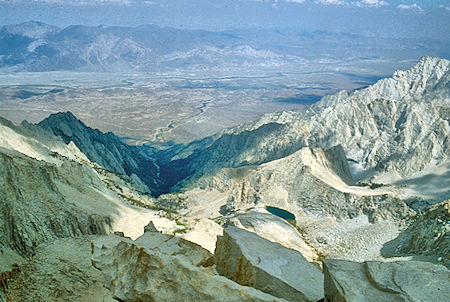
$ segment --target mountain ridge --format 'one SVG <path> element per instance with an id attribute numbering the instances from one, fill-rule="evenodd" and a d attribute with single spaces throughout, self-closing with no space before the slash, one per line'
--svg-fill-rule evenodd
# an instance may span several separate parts
<path id="1" fill-rule="evenodd" d="M 97 163 L 109 171 L 119 174 L 130 176 L 135 175 L 134 179 L 140 179 L 144 182 L 139 184 L 138 189 L 144 189 L 144 193 L 154 193 L 158 192 L 157 168 L 152 160 L 147 154 L 154 151 L 151 147 L 146 147 L 147 155 L 141 151 L 141 147 L 128 145 L 122 142 L 119 137 L 110 132 L 108 133 L 103 133 L 96 129 L 92 129 L 79 120 L 70 112 L 53 114 L 36 125 L 53 133 L 63 139 L 66 144 L 73 142 L 92 161 Z M 148 189 L 144 188 L 148 185 Z"/>
<path id="2" fill-rule="evenodd" d="M 393 45 L 415 44 L 406 39 L 400 43 L 398 39 L 383 38 L 378 40 L 379 47 L 374 54 L 373 47 L 369 53 L 366 46 L 373 44 L 371 38 L 339 32 L 328 32 L 324 31 L 306 32 L 302 29 L 240 30 L 217 32 L 201 30 L 189 30 L 151 25 L 132 27 L 72 25 L 64 28 L 59 28 L 39 22 L 32 21 L 26 23 L 0 26 L 0 69 L 7 72 L 34 71 L 74 71 L 125 72 L 179 71 L 188 69 L 192 71 L 235 69 L 240 70 L 244 67 L 265 70 L 296 70 L 296 67 L 306 70 L 320 66 L 329 69 L 332 63 L 340 62 L 364 64 L 387 56 L 393 58 L 394 63 L 397 58 L 411 60 L 423 55 L 424 51 L 411 47 L 398 53 Z M 426 53 L 442 54 L 443 45 L 429 40 Z M 336 45 L 340 46 L 340 51 L 336 52 Z"/>
<path id="3" fill-rule="evenodd" d="M 161 163 L 161 171 L 172 169 L 172 165 L 182 170 L 188 176 L 195 175 L 198 170 L 200 174 L 218 167 L 233 167 L 258 164 L 284 157 L 303 147 L 318 147 L 326 149 L 339 145 L 343 147 L 347 156 L 352 162 L 353 173 L 359 174 L 363 178 L 391 182 L 417 173 L 431 165 L 445 160 L 450 152 L 449 137 L 450 129 L 448 120 L 444 118 L 450 99 L 449 83 L 450 73 L 450 61 L 443 59 L 423 57 L 417 65 L 406 72 L 397 72 L 394 78 L 382 79 L 372 86 L 349 93 L 344 91 L 325 97 L 305 111 L 290 113 L 279 113 L 266 115 L 259 120 L 225 130 L 214 136 L 169 150 L 160 152 L 160 157 L 167 159 Z M 409 86 L 421 94 L 416 99 L 409 95 Z M 419 70 L 425 69 L 430 74 L 421 78 Z M 248 138 L 253 141 L 247 144 Z M 402 84 L 397 88 L 396 83 Z M 415 79 L 412 75 L 419 75 Z"/>

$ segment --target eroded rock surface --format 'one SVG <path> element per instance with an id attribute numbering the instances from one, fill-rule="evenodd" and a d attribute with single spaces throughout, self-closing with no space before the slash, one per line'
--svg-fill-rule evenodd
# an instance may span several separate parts
<path id="1" fill-rule="evenodd" d="M 224 228 L 224 235 L 218 238 L 214 259 L 218 272 L 223 275 L 243 285 L 251 286 L 275 296 L 283 298 L 289 301 L 317 301 L 323 298 L 323 275 L 320 270 L 306 260 L 298 251 L 286 248 L 279 244 L 266 240 L 251 232 L 231 226 Z"/>
<path id="2" fill-rule="evenodd" d="M 106 288 L 102 285 L 100 272 L 93 268 L 90 261 L 90 247 L 92 237 L 64 238 L 57 239 L 54 241 L 45 243 L 39 246 L 33 258 L 27 260 L 17 268 L 18 272 L 14 274 L 8 282 L 8 286 L 6 296 L 9 301 L 13 301 L 32 302 L 37 301 L 60 302 L 72 301 L 89 302 L 113 302 L 112 296 Z"/>
<path id="3" fill-rule="evenodd" d="M 96 211 L 89 211 L 77 206 L 60 192 L 57 186 L 56 177 L 61 181 L 70 181 L 62 176 L 68 172 L 73 175 L 78 175 L 80 179 L 91 177 L 87 168 L 75 163 L 68 163 L 60 167 L 30 158 L 13 151 L 0 150 L 0 197 L 1 201 L 0 206 L 0 242 L 10 247 L 22 256 L 32 256 L 39 243 L 60 237 L 78 236 L 88 234 L 105 234 L 111 230 L 111 218 L 103 215 Z"/>
<path id="4" fill-rule="evenodd" d="M 335 302 L 354 302 L 358 301 L 377 302 L 381 301 L 404 302 L 426 302 L 430 301 L 443 302 L 448 301 L 448 294 L 450 291 L 450 272 L 446 267 L 426 262 L 411 261 L 389 262 L 368 262 L 360 263 L 341 260 L 328 259 L 324 261 L 325 291 L 325 295 L 326 301 Z"/>
<path id="5" fill-rule="evenodd" d="M 286 301 L 251 288 L 242 286 L 222 276 L 218 275 L 213 267 L 203 267 L 211 263 L 211 253 L 197 245 L 186 240 L 157 232 L 148 231 L 135 241 L 129 239 L 111 235 L 99 238 L 92 243 L 93 255 L 92 264 L 102 272 L 104 285 L 111 291 L 115 299 L 123 301 L 241 301 Z"/>

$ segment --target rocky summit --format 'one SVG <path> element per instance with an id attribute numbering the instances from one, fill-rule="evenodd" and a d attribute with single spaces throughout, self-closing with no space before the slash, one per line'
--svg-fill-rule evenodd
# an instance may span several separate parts
<path id="1" fill-rule="evenodd" d="M 0 117 L 0 301 L 412 301 L 447 301 L 450 291 L 449 201 L 450 197 L 450 61 L 435 57 L 423 57 L 415 66 L 362 89 L 329 95 L 302 111 L 272 113 L 254 121 L 225 130 L 204 139 L 162 150 L 127 145 L 118 136 L 90 128 L 69 112 L 53 114 L 38 124 L 24 122 L 18 125 Z"/>
<path id="2" fill-rule="evenodd" d="M 245 287 L 219 275 L 212 266 L 211 255 L 208 251 L 193 243 L 176 237 L 149 230 L 135 241 L 113 235 L 102 237 L 92 243 L 93 266 L 101 272 L 105 285 L 111 292 L 114 299 L 121 301 L 224 301 L 283 301 L 287 301 L 263 293 L 251 287 Z"/>

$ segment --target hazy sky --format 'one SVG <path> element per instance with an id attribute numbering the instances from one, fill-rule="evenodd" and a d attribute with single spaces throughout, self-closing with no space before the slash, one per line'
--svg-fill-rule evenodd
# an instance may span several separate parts
<path id="1" fill-rule="evenodd" d="M 388 36 L 427 37 L 450 41 L 450 0 L 440 0 L 413 1 L 409 0 L 163 0 L 0 0 L 0 24 L 18 23 L 32 20 L 39 21 L 64 27 L 72 24 L 133 26 L 145 24 L 154 24 L 179 28 L 218 30 L 246 28 L 296 27 L 311 30 L 321 30 L 338 31 L 363 34 L 373 36 Z"/>

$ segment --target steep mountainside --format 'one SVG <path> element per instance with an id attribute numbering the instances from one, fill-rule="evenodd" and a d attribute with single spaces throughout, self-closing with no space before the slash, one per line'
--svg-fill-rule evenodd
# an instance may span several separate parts
<path id="1" fill-rule="evenodd" d="M 6 120 L 0 119 L 0 198 L 2 202 L 0 206 L 0 246 L 9 249 L 22 256 L 32 256 L 40 243 L 57 238 L 94 234 L 104 234 L 113 231 L 122 231 L 131 236 L 141 231 L 135 225 L 146 224 L 152 215 L 148 209 L 131 207 L 127 203 L 138 200 L 143 205 L 152 203 L 152 199 L 138 194 L 132 188 L 132 178 L 111 173 L 88 159 L 73 142 L 67 144 L 60 138 L 38 126 L 29 124 L 25 122 L 20 125 L 15 125 Z"/>
<path id="2" fill-rule="evenodd" d="M 92 161 L 97 163 L 109 171 L 116 173 L 130 176 L 137 184 L 136 188 L 148 192 L 147 186 L 152 193 L 158 192 L 158 181 L 157 168 L 148 154 L 154 151 L 150 148 L 143 148 L 135 146 L 131 146 L 124 143 L 118 137 L 112 133 L 104 133 L 86 126 L 74 116 L 71 112 L 53 114 L 38 124 L 42 128 L 50 131 L 55 135 L 61 137 L 67 144 L 72 142 Z M 141 184 L 141 179 L 145 184 Z"/>
<path id="3" fill-rule="evenodd" d="M 384 79 L 369 87 L 349 93 L 344 91 L 324 98 L 305 112 L 268 115 L 258 121 L 224 131 L 217 135 L 188 145 L 161 152 L 161 175 L 171 175 L 175 180 L 170 186 L 187 177 L 195 178 L 209 171 L 224 167 L 235 167 L 260 164 L 287 156 L 304 147 L 318 147 L 327 149 L 337 145 L 341 145 L 350 163 L 355 180 L 362 179 L 389 183 L 420 172 L 425 173 L 445 162 L 450 152 L 450 129 L 448 115 L 450 104 L 450 64 L 448 60 L 431 57 L 424 57 L 414 67 L 407 71 L 396 72 L 393 78 Z M 170 173 L 175 169 L 182 172 L 174 176 Z"/>
<path id="4" fill-rule="evenodd" d="M 64 175 L 76 176 L 82 179 L 92 177 L 87 169 L 77 164 L 65 164 L 58 168 L 54 165 L 44 163 L 26 157 L 14 152 L 9 152 L 2 148 L 0 154 L 0 182 L 1 186 L 0 195 L 2 202 L 0 208 L 1 217 L 0 222 L 1 236 L 0 240 L 3 245 L 10 248 L 22 256 L 29 256 L 33 255 L 37 246 L 42 242 L 59 237 L 92 234 L 100 234 L 110 232 L 111 228 L 111 220 L 100 212 L 89 212 L 78 206 L 70 199 L 66 201 L 66 197 L 58 190 L 58 182 L 71 182 L 69 178 L 64 179 Z"/>

